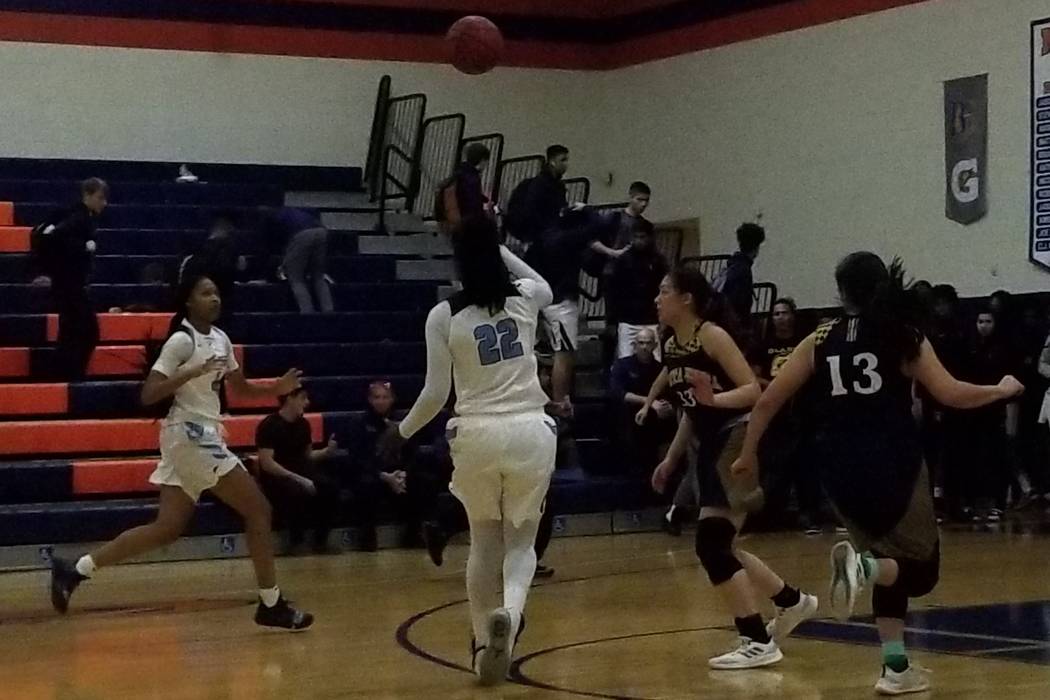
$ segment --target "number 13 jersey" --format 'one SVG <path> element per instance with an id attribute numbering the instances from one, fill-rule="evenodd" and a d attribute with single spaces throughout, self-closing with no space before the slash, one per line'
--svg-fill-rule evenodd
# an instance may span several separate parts
<path id="1" fill-rule="evenodd" d="M 528 278 L 514 281 L 503 310 L 495 314 L 467 302 L 462 293 L 453 294 L 440 308 L 447 305 L 449 315 L 446 340 L 452 359 L 454 389 L 456 396 L 455 413 L 461 415 L 516 413 L 542 410 L 548 399 L 539 382 L 534 351 L 538 318 L 541 307 L 550 303 L 549 294 L 542 294 L 536 283 Z M 428 338 L 428 346 L 437 339 Z"/>

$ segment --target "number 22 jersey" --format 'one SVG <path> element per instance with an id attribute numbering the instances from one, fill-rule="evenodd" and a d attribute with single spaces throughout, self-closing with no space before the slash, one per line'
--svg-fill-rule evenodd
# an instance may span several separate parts
<path id="1" fill-rule="evenodd" d="M 532 279 L 519 279 L 512 283 L 513 293 L 507 297 L 504 309 L 494 315 L 485 309 L 467 303 L 461 293 L 452 295 L 445 303 L 448 307 L 447 346 L 452 357 L 453 380 L 456 397 L 455 413 L 462 416 L 471 415 L 527 412 L 542 410 L 548 399 L 539 382 L 536 359 L 533 350 L 536 340 L 537 319 L 541 308 L 551 302 L 545 285 L 542 292 Z"/>

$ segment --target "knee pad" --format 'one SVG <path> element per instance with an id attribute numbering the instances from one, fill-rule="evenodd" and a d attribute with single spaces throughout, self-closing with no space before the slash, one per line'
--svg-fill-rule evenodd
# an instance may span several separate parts
<path id="1" fill-rule="evenodd" d="M 737 531 L 728 519 L 715 517 L 700 520 L 697 527 L 695 545 L 696 553 L 712 584 L 718 586 L 728 581 L 743 567 L 733 553 L 732 544 Z"/>
<path id="2" fill-rule="evenodd" d="M 872 605 L 874 616 L 880 618 L 904 619 L 908 608 L 908 596 L 899 580 L 892 585 L 888 586 L 875 585 L 872 594 Z"/>
<path id="3" fill-rule="evenodd" d="M 901 586 L 909 597 L 920 597 L 930 593 L 939 581 L 939 568 L 940 560 L 938 547 L 931 558 L 926 560 L 898 560 L 899 572 L 897 584 Z"/>

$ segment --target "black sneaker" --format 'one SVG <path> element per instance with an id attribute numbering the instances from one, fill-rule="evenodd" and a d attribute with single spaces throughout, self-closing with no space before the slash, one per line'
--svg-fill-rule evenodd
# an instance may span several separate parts
<path id="1" fill-rule="evenodd" d="M 63 614 L 67 612 L 71 595 L 83 580 L 88 579 L 77 571 L 74 562 L 54 557 L 52 561 L 51 574 L 51 602 L 56 611 Z"/>
<path id="2" fill-rule="evenodd" d="M 555 570 L 551 567 L 546 566 L 538 562 L 534 574 L 534 578 L 539 579 L 548 579 L 554 576 Z"/>
<path id="3" fill-rule="evenodd" d="M 671 506 L 661 519 L 661 525 L 663 530 L 668 534 L 674 537 L 678 537 L 682 535 L 682 524 L 677 515 L 675 506 Z"/>
<path id="4" fill-rule="evenodd" d="M 440 567 L 443 565 L 443 553 L 447 545 L 448 539 L 443 529 L 437 521 L 425 521 L 422 525 L 422 535 L 430 558 L 434 565 Z"/>
<path id="5" fill-rule="evenodd" d="M 277 627 L 292 630 L 302 630 L 311 626 L 314 620 L 313 615 L 292 608 L 282 596 L 273 607 L 267 607 L 260 601 L 258 605 L 254 620 L 259 625 L 269 627 Z"/>

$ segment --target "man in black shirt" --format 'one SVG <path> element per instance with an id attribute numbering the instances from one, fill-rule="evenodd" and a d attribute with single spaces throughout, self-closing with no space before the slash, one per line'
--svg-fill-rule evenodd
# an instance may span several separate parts
<path id="1" fill-rule="evenodd" d="M 34 229 L 33 246 L 37 264 L 43 274 L 50 278 L 51 288 L 59 316 L 57 347 L 59 376 L 68 380 L 82 379 L 86 375 L 88 364 L 99 339 L 99 328 L 88 285 L 96 245 L 94 239 L 98 218 L 108 205 L 109 188 L 106 182 L 97 178 L 89 178 L 80 184 L 81 201 L 69 208 L 56 213 Z"/>
<path id="2" fill-rule="evenodd" d="M 652 227 L 642 226 L 634 229 L 630 245 L 614 262 L 613 269 L 606 286 L 606 314 L 608 323 L 617 327 L 617 358 L 626 358 L 632 355 L 635 340 L 643 329 L 650 330 L 654 336 L 659 331 L 654 300 L 659 290 L 660 283 L 668 271 L 668 264 L 665 258 L 656 250 Z"/>
<path id="3" fill-rule="evenodd" d="M 759 253 L 759 249 L 765 240 L 765 230 L 756 223 L 744 223 L 736 231 L 739 249 L 731 258 L 722 277 L 714 286 L 725 295 L 735 312 L 742 327 L 749 333 L 751 329 L 751 312 L 753 301 L 753 281 L 752 266 Z"/>
<path id="4" fill-rule="evenodd" d="M 295 549 L 302 543 L 304 530 L 311 526 L 314 530 L 313 546 L 315 552 L 321 553 L 327 550 L 328 536 L 338 510 L 339 492 L 337 484 L 317 466 L 317 462 L 330 458 L 338 447 L 334 437 L 330 437 L 327 446 L 319 451 L 312 448 L 311 428 L 304 415 L 310 401 L 306 389 L 302 387 L 280 398 L 280 409 L 262 421 L 255 432 L 263 487 L 275 510 L 276 520 L 284 522 L 289 531 L 290 546 Z"/>

